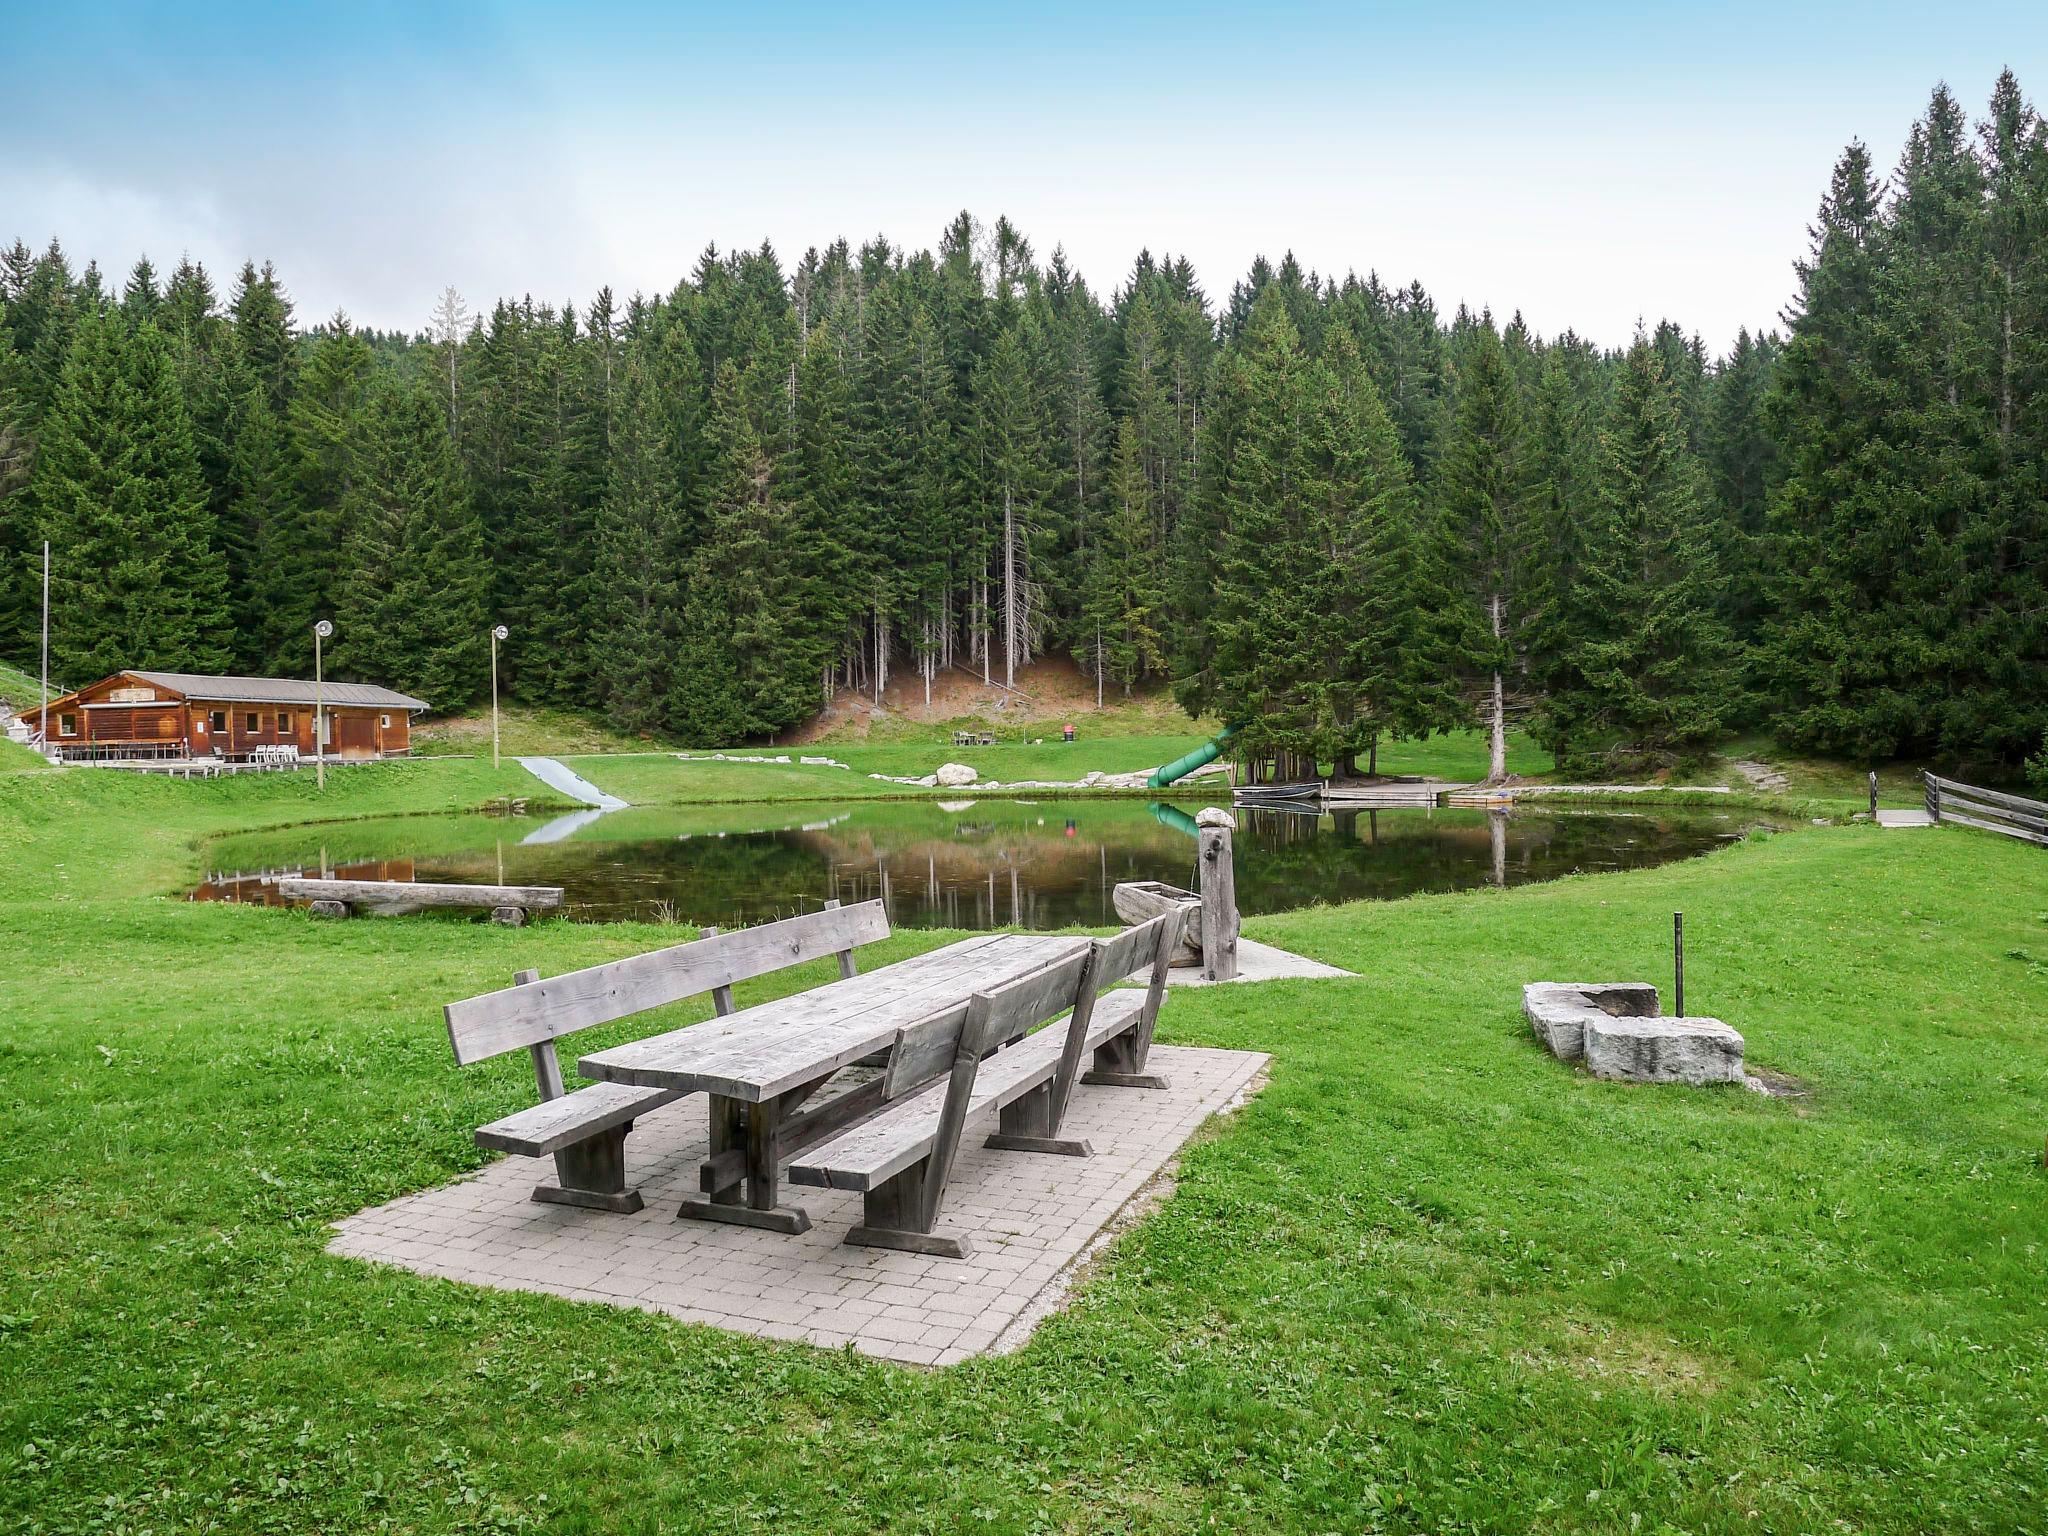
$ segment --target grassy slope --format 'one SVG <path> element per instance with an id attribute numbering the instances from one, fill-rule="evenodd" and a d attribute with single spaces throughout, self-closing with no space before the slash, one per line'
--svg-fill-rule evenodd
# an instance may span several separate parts
<path id="1" fill-rule="evenodd" d="M 0 660 L 0 701 L 12 706 L 18 711 L 25 707 L 31 707 L 37 702 L 40 691 L 39 679 L 33 670 L 21 668 Z M 60 691 L 53 680 L 50 697 L 56 697 Z"/>
<path id="2" fill-rule="evenodd" d="M 520 1061 L 460 1073 L 448 1062 L 437 1006 L 530 963 L 552 972 L 673 938 L 660 929 L 400 922 L 318 925 L 292 914 L 148 899 L 191 867 L 190 841 L 223 825 L 478 803 L 509 792 L 482 764 L 349 769 L 316 801 L 307 775 L 189 785 L 84 773 L 0 777 L 0 934 L 16 1008 L 0 1044 L 1 1166 L 17 1199 L 0 1234 L 1 1526 L 19 1529 L 654 1529 L 1190 1529 L 2021 1530 L 2042 1506 L 2047 1224 L 2037 1152 L 2048 1117 L 2048 859 L 1989 835 L 1803 829 L 1653 872 L 1258 919 L 1249 932 L 1360 970 L 1359 979 L 1175 994 L 1163 1036 L 1274 1052 L 1271 1086 L 1185 1157 L 1175 1198 L 1133 1233 L 1022 1354 L 933 1375 L 538 1297 L 487 1292 L 324 1257 L 325 1222 L 478 1164 L 468 1130 L 531 1092 Z M 1753 1061 L 1810 1079 L 1810 1101 L 1593 1084 L 1537 1051 L 1517 1017 L 1516 985 L 1535 976 L 1660 976 L 1671 909 L 1688 912 L 1690 998 L 1746 1030 Z M 919 933 L 886 945 L 896 956 L 949 936 Z"/>
<path id="3" fill-rule="evenodd" d="M 0 736 L 0 773 L 48 771 L 51 766 L 42 755 L 25 746 Z"/>

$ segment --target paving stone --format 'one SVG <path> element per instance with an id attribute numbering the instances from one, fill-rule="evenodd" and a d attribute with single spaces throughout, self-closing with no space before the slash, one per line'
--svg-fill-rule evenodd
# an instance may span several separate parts
<path id="1" fill-rule="evenodd" d="M 956 1363 L 987 1351 L 1047 1287 L 1056 1284 L 1096 1235 L 1208 1118 L 1243 1092 L 1266 1063 L 1259 1053 L 1159 1046 L 1153 1060 L 1173 1085 L 1165 1092 L 1080 1086 L 1070 1108 L 1066 1133 L 1090 1140 L 1097 1154 L 1086 1162 L 989 1151 L 975 1132 L 963 1143 L 941 1218 L 941 1228 L 966 1235 L 973 1251 L 962 1261 L 844 1246 L 843 1235 L 861 1216 L 858 1194 L 792 1187 L 783 1198 L 810 1211 L 812 1229 L 797 1237 L 675 1218 L 706 1149 L 703 1098 L 686 1099 L 640 1120 L 627 1144 L 628 1174 L 645 1196 L 644 1210 L 628 1215 L 532 1202 L 530 1195 L 546 1164 L 506 1158 L 470 1176 L 360 1213 L 338 1224 L 329 1252 L 466 1283 L 655 1311 L 679 1320 L 833 1349 L 849 1344 L 869 1356 L 920 1366 Z"/>

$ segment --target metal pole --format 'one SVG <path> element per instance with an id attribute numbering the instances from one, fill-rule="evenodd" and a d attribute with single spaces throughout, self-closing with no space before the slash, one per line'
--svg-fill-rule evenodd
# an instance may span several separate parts
<path id="1" fill-rule="evenodd" d="M 330 621 L 322 619 L 316 622 L 314 629 L 316 672 L 316 709 L 315 732 L 316 788 L 324 791 L 325 734 L 322 647 L 322 641 L 332 633 L 333 627 Z"/>
<path id="2" fill-rule="evenodd" d="M 1673 913 L 1674 978 L 1674 1017 L 1684 1017 L 1684 947 L 1683 912 Z"/>
<path id="3" fill-rule="evenodd" d="M 490 631 L 493 746 L 493 761 L 494 773 L 500 766 L 499 707 L 498 695 L 497 652 L 499 641 L 508 637 L 509 632 L 506 626 L 499 624 Z"/>
<path id="4" fill-rule="evenodd" d="M 48 675 L 50 560 L 50 543 L 46 539 L 43 543 L 43 559 L 39 717 L 41 749 L 47 754 L 49 744 L 47 710 L 49 695 Z"/>

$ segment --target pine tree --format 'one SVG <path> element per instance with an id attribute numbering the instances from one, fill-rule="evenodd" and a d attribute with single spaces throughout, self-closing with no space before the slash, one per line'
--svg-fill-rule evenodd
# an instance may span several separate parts
<path id="1" fill-rule="evenodd" d="M 598 674 L 611 716 L 625 729 L 646 732 L 671 726 L 677 674 L 676 653 L 683 626 L 680 573 L 683 563 L 674 473 L 661 432 L 658 401 L 643 364 L 629 357 L 619 379 L 619 405 L 615 414 L 611 481 L 597 515 L 595 580 L 600 599 Z"/>
<path id="2" fill-rule="evenodd" d="M 801 562 L 787 557 L 797 521 L 773 484 L 772 463 L 751 421 L 748 386 L 739 370 L 727 362 L 717 371 L 709 428 L 710 527 L 694 567 L 685 616 L 685 639 L 677 683 L 679 726 L 691 740 L 728 740 L 773 735 L 810 716 L 818 702 L 818 683 L 833 653 L 836 636 L 813 621 L 822 595 Z"/>
<path id="3" fill-rule="evenodd" d="M 337 674 L 413 692 L 439 711 L 455 710 L 477 698 L 488 686 L 486 594 L 488 574 L 481 530 L 439 398 L 429 382 L 391 383 L 374 393 L 360 420 L 344 514 L 346 529 L 334 618 L 338 632 L 333 651 Z"/>
<path id="4" fill-rule="evenodd" d="M 288 434 L 270 408 L 267 390 L 252 380 L 242 403 L 234 437 L 229 525 L 234 530 L 235 548 L 228 563 L 236 629 L 236 663 L 259 675 L 289 675 L 294 671 L 315 621 L 320 617 L 305 567 L 310 540 Z"/>
<path id="5" fill-rule="evenodd" d="M 309 606 L 315 618 L 336 619 L 343 548 L 347 542 L 349 509 L 358 474 L 357 454 L 363 439 L 362 420 L 373 363 L 370 347 L 339 311 L 315 337 L 285 418 L 304 539 L 294 557 L 296 577 L 305 596 L 293 624 Z M 309 675 L 313 665 L 311 625 L 304 625 L 295 636 L 289 629 L 280 634 L 277 664 L 290 675 Z M 268 395 L 271 390 L 251 372 L 250 379 Z"/>
<path id="6" fill-rule="evenodd" d="M 272 411 L 281 416 L 288 410 L 297 357 L 291 329 L 291 306 L 268 261 L 259 272 L 251 263 L 244 263 L 230 308 L 239 363 L 268 391 Z"/>
<path id="7" fill-rule="evenodd" d="M 1048 478 L 1045 426 L 1041 402 L 1028 366 L 1025 341 L 1018 327 L 1001 331 L 973 382 L 984 527 L 983 550 L 993 569 L 984 578 L 982 654 L 985 668 L 999 650 L 1005 686 L 1015 687 L 1017 668 L 1030 662 L 1037 650 L 1042 618 L 1042 594 L 1033 576 Z"/>
<path id="8" fill-rule="evenodd" d="M 1727 582 L 1726 616 L 1736 640 L 1747 648 L 1757 640 L 1768 601 L 1769 564 L 1765 546 L 1767 504 L 1780 473 L 1777 447 L 1764 421 L 1764 405 L 1779 347 L 1774 335 L 1753 336 L 1745 327 L 1739 331 L 1734 351 L 1714 371 L 1708 405 L 1704 457 L 1720 512 L 1718 554 Z"/>
<path id="9" fill-rule="evenodd" d="M 1093 545 L 1086 551 L 1077 650 L 1088 656 L 1097 680 L 1098 706 L 1105 679 L 1114 680 L 1128 698 L 1137 679 L 1165 669 L 1164 587 L 1154 544 L 1153 486 L 1146 472 L 1136 424 L 1128 417 L 1119 426 L 1108 472 L 1107 507 Z"/>
<path id="10" fill-rule="evenodd" d="M 153 324 L 142 320 L 129 335 L 120 319 L 82 311 L 57 395 L 45 417 L 29 494 L 41 533 L 53 543 L 51 663 L 58 674 L 74 680 L 93 680 L 125 665 L 216 673 L 227 665 L 229 624 L 223 567 L 208 540 L 209 519 L 169 349 Z"/>
<path id="11" fill-rule="evenodd" d="M 1474 328 L 1458 381 L 1455 422 L 1439 465 L 1438 495 L 1449 563 L 1468 611 L 1469 640 L 1461 648 L 1483 691 L 1482 715 L 1489 734 L 1489 781 L 1504 778 L 1508 677 L 1524 673 L 1527 606 L 1518 579 L 1526 569 L 1530 527 L 1530 488 L 1516 384 L 1501 343 L 1489 320 Z"/>
<path id="12" fill-rule="evenodd" d="M 32 639 L 39 627 L 40 540 L 32 527 L 33 520 L 25 492 L 33 463 L 33 446 L 28 434 L 22 399 L 17 383 L 22 367 L 13 351 L 4 321 L 5 306 L 0 304 L 0 654 L 22 658 L 34 653 Z"/>
<path id="13" fill-rule="evenodd" d="M 1536 734 L 1566 768 L 1628 767 L 1675 762 L 1704 749 L 1723 727 L 1734 697 L 1734 650 L 1719 612 L 1719 577 L 1708 532 L 1704 473 L 1687 450 L 1678 390 L 1664 376 L 1655 347 L 1640 334 L 1624 361 L 1602 436 L 1603 500 L 1573 599 L 1583 618 L 1576 648 L 1546 701 Z"/>

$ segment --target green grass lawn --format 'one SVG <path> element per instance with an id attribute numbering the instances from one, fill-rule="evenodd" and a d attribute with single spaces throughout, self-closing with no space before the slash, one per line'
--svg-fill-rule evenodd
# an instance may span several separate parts
<path id="1" fill-rule="evenodd" d="M 1126 1235 L 1022 1352 L 933 1374 L 552 1298 L 479 1290 L 325 1256 L 329 1221 L 479 1166 L 470 1131 L 531 1093 L 523 1060 L 456 1070 L 438 1007 L 533 964 L 548 973 L 673 941 L 674 929 L 403 920 L 318 925 L 294 913 L 163 900 L 197 868 L 196 842 L 228 829 L 481 804 L 532 791 L 530 778 L 473 761 L 337 770 L 322 797 L 304 773 L 189 784 L 95 772 L 0 775 L 0 944 L 9 958 L 0 1066 L 10 1218 L 0 1229 L 0 1528 L 12 1531 L 1190 1531 L 2014 1531 L 2037 1529 L 2048 1500 L 2048 1174 L 2048 857 L 1986 833 L 1801 827 L 1657 871 L 1255 919 L 1248 933 L 1360 971 L 1356 980 L 1175 992 L 1162 1038 L 1271 1051 L 1271 1084 L 1186 1152 L 1172 1199 Z M 1744 1030 L 1752 1062 L 1807 1081 L 1809 1098 L 1598 1084 L 1548 1058 L 1518 1017 L 1521 981 L 1665 976 L 1670 911 L 1687 912 L 1689 1003 Z M 928 931 L 888 940 L 877 961 L 948 940 Z"/>
<path id="2" fill-rule="evenodd" d="M 1078 782 L 1090 772 L 1125 773 L 1148 770 L 1179 758 L 1211 738 L 1201 734 L 1086 737 L 1076 741 L 1004 742 L 989 747 L 955 747 L 949 737 L 929 742 L 880 745 L 829 744 L 806 748 L 733 748 L 735 754 L 768 757 L 788 755 L 790 764 L 709 761 L 706 754 L 693 753 L 687 762 L 669 753 L 575 756 L 566 759 L 588 781 L 635 804 L 674 804 L 719 799 L 854 797 L 918 792 L 867 777 L 872 774 L 922 778 L 946 761 L 967 764 L 995 783 Z M 1487 744 L 1479 732 L 1462 732 L 1391 745 L 1379 755 L 1381 771 L 1468 781 L 1484 776 Z M 1510 771 L 1538 774 L 1547 760 L 1522 733 L 1510 733 Z M 1222 792 L 1221 782 L 1213 778 L 1180 784 L 1174 793 L 1214 799 Z M 847 768 L 804 766 L 797 760 L 802 756 L 827 757 Z"/>

